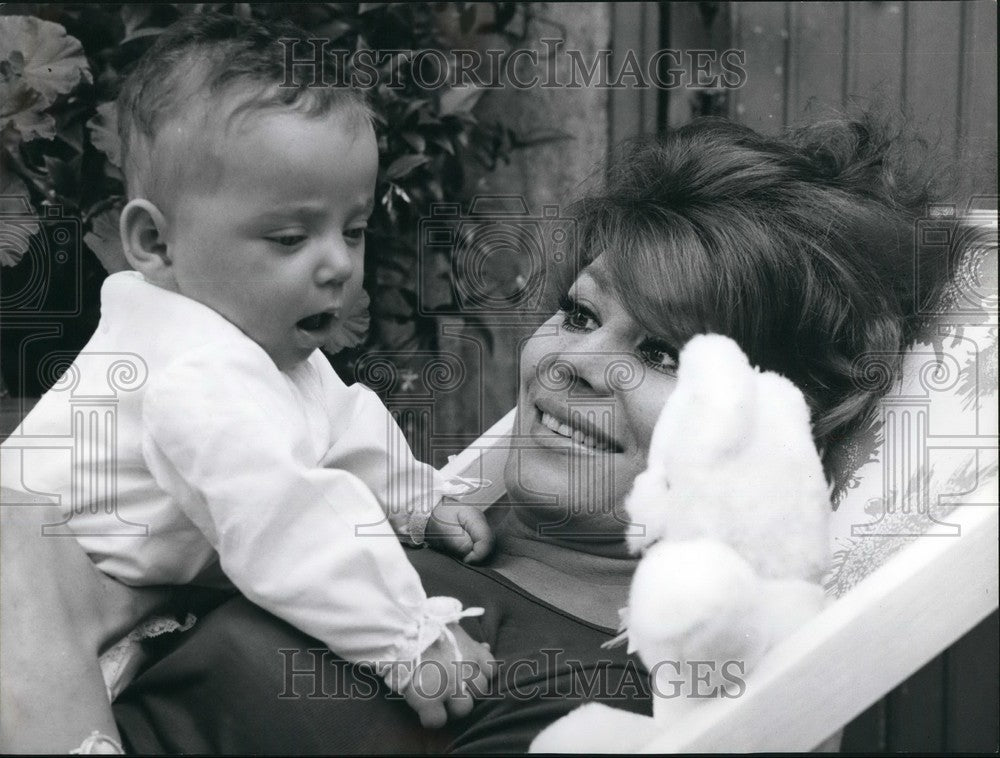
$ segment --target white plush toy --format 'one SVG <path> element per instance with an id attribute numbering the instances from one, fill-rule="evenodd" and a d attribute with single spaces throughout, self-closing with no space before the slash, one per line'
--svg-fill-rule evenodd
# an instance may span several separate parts
<path id="1" fill-rule="evenodd" d="M 753 369 L 735 342 L 717 334 L 694 337 L 680 353 L 678 381 L 653 430 L 647 469 L 637 477 L 625 504 L 633 524 L 644 527 L 643 535 L 629 537 L 630 550 L 645 551 L 631 584 L 628 608 L 621 610 L 630 652 L 635 651 L 654 676 L 653 718 L 645 717 L 598 704 L 586 704 L 547 728 L 532 743 L 531 752 L 632 752 L 711 699 L 686 696 L 697 690 L 702 694 L 743 677 L 775 643 L 823 608 L 825 597 L 819 582 L 827 565 L 830 493 L 812 436 L 808 409 L 800 391 L 787 378 Z M 688 663 L 708 660 L 712 665 Z"/>

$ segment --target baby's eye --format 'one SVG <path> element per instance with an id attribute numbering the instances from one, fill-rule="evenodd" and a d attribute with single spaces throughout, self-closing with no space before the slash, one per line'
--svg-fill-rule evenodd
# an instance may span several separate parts
<path id="1" fill-rule="evenodd" d="M 587 331 L 598 327 L 599 323 L 595 314 L 568 295 L 560 296 L 559 307 L 560 311 L 564 314 L 562 324 L 563 328 L 572 331 Z"/>
<path id="2" fill-rule="evenodd" d="M 364 239 L 367 229 L 366 225 L 360 227 L 350 228 L 344 231 L 344 236 L 351 241 L 359 241 Z"/>
<path id="3" fill-rule="evenodd" d="M 639 357 L 648 365 L 655 370 L 671 375 L 675 374 L 678 366 L 678 354 L 675 348 L 664 342 L 653 339 L 645 339 L 639 346 L 637 350 Z"/>
<path id="4" fill-rule="evenodd" d="M 283 247 L 294 247 L 299 245 L 306 240 L 306 236 L 301 234 L 283 234 L 264 237 L 269 241 Z"/>

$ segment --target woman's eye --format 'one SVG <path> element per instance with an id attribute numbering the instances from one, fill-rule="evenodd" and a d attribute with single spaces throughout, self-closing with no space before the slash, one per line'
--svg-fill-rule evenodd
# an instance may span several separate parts
<path id="1" fill-rule="evenodd" d="M 559 307 L 563 315 L 562 327 L 571 331 L 588 331 L 597 328 L 599 324 L 594 314 L 588 309 L 577 302 L 567 295 L 560 296 Z"/>
<path id="2" fill-rule="evenodd" d="M 363 240 L 367 231 L 367 227 L 356 227 L 345 230 L 344 235 L 347 239 L 357 242 Z"/>
<path id="3" fill-rule="evenodd" d="M 268 241 L 283 247 L 295 247 L 305 241 L 306 237 L 305 235 L 297 234 L 289 234 L 285 235 L 276 235 L 265 237 Z"/>
<path id="4" fill-rule="evenodd" d="M 675 374 L 678 366 L 677 352 L 671 345 L 654 340 L 646 340 L 639 345 L 638 352 L 640 358 L 653 369 L 668 374 Z"/>

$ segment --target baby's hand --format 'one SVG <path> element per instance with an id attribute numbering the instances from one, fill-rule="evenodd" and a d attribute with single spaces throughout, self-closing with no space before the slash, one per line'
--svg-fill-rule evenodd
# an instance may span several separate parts
<path id="1" fill-rule="evenodd" d="M 480 562 L 490 554 L 494 546 L 493 534 L 481 509 L 474 505 L 451 501 L 443 501 L 435 507 L 427 524 L 425 534 L 425 541 L 436 549 L 461 557 L 467 563 Z"/>
<path id="2" fill-rule="evenodd" d="M 474 641 L 456 622 L 448 627 L 454 635 L 458 650 L 457 661 L 455 646 L 443 635 L 425 650 L 410 682 L 402 693 L 407 704 L 417 712 L 422 725 L 426 728 L 439 728 L 445 725 L 449 717 L 461 718 L 469 714 L 473 706 L 473 693 L 485 693 L 496 664 L 487 644 Z"/>

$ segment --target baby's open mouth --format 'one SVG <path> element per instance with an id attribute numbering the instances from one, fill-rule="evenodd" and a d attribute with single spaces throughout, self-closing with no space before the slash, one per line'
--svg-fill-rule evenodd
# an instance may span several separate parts
<path id="1" fill-rule="evenodd" d="M 323 331 L 327 329 L 335 318 L 335 314 L 328 312 L 321 312 L 309 316 L 299 320 L 296 324 L 298 328 L 308 332 L 312 332 Z"/>

